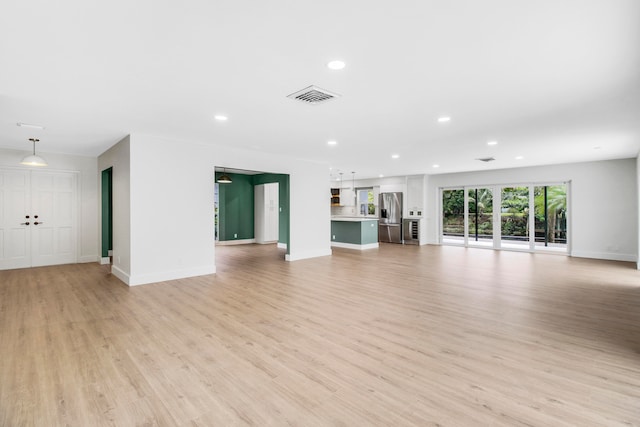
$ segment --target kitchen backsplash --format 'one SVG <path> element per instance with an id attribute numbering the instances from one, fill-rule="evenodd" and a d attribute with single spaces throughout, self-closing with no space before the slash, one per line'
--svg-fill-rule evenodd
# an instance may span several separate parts
<path id="1" fill-rule="evenodd" d="M 338 216 L 353 215 L 357 214 L 354 206 L 332 206 L 331 209 L 331 215 L 334 216 Z"/>

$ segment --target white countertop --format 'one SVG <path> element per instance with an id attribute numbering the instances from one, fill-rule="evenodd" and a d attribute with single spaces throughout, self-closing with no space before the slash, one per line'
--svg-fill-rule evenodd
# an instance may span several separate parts
<path id="1" fill-rule="evenodd" d="M 374 216 L 332 216 L 331 219 L 332 221 L 353 222 L 375 221 L 378 221 L 378 218 Z"/>

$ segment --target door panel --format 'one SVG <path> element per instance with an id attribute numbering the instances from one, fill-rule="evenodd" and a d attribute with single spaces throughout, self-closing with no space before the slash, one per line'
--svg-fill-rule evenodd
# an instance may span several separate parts
<path id="1" fill-rule="evenodd" d="M 464 198 L 464 189 L 447 189 L 442 191 L 442 232 L 441 241 L 444 243 L 454 243 L 459 244 L 465 242 L 465 227 Z"/>
<path id="2" fill-rule="evenodd" d="M 471 188 L 467 190 L 468 204 L 467 212 L 468 218 L 468 242 L 469 246 L 493 247 L 493 192 L 491 188 Z"/>
<path id="3" fill-rule="evenodd" d="M 401 225 L 397 224 L 383 224 L 379 226 L 379 242 L 392 243 L 402 243 L 402 230 Z"/>
<path id="4" fill-rule="evenodd" d="M 34 225 L 32 229 L 32 242 L 34 249 L 32 253 L 32 265 L 36 266 L 71 263 L 76 262 L 76 231 L 75 227 L 77 206 L 76 205 L 76 174 L 66 173 L 46 172 L 34 171 L 32 188 L 33 200 L 32 212 L 39 217 L 34 219 Z"/>
<path id="5" fill-rule="evenodd" d="M 31 218 L 27 219 L 26 215 L 30 215 L 30 171 L 22 170 L 0 169 L 0 237 L 2 241 L 0 245 L 0 269 L 20 268 L 29 267 L 31 262 L 30 255 L 31 250 L 30 225 L 24 224 L 27 222 L 31 223 Z"/>
<path id="6" fill-rule="evenodd" d="M 530 248 L 529 224 L 530 220 L 529 209 L 529 186 L 521 186 L 519 187 L 503 187 L 501 193 L 501 247 L 506 248 Z"/>

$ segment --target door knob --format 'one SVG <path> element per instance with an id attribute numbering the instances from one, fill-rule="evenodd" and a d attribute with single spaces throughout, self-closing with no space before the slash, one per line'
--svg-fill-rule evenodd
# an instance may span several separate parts
<path id="1" fill-rule="evenodd" d="M 27 215 L 24 217 L 28 219 L 31 217 L 28 215 Z"/>
<path id="2" fill-rule="evenodd" d="M 20 224 L 23 225 L 28 225 L 26 226 L 30 225 L 30 222 L 24 222 Z"/>
<path id="3" fill-rule="evenodd" d="M 43 224 L 43 222 L 41 222 L 35 221 L 34 224 L 35 225 Z"/>

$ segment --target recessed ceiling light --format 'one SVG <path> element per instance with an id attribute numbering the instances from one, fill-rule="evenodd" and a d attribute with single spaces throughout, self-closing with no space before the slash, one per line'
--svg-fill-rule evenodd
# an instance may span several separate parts
<path id="1" fill-rule="evenodd" d="M 521 160 L 525 157 L 521 156 L 516 156 L 515 159 L 517 160 Z"/>
<path id="2" fill-rule="evenodd" d="M 30 124 L 19 122 L 18 121 L 17 126 L 22 127 L 36 129 L 44 130 L 45 128 L 45 127 L 40 125 Z"/>
<path id="3" fill-rule="evenodd" d="M 393 154 L 392 153 L 391 158 L 396 159 L 398 159 L 400 157 L 399 154 Z"/>
<path id="4" fill-rule="evenodd" d="M 346 66 L 345 62 L 338 60 L 334 60 L 327 63 L 327 67 L 332 70 L 342 70 Z"/>
<path id="5" fill-rule="evenodd" d="M 219 121 L 227 121 L 228 119 L 228 117 L 223 115 L 215 115 L 214 118 Z"/>
<path id="6" fill-rule="evenodd" d="M 385 176 L 383 174 L 379 174 L 379 178 L 383 178 Z"/>
<path id="7" fill-rule="evenodd" d="M 447 116 L 443 116 L 441 117 L 440 117 L 436 120 L 440 123 L 445 123 L 450 121 L 451 119 L 451 117 Z"/>
<path id="8" fill-rule="evenodd" d="M 496 141 L 491 141 L 487 142 L 487 145 L 492 146 L 494 146 L 498 144 L 498 142 Z"/>
<path id="9" fill-rule="evenodd" d="M 438 164 L 433 164 L 432 167 L 434 168 L 438 168 L 441 166 Z"/>
<path id="10" fill-rule="evenodd" d="M 334 140 L 330 140 L 326 143 L 329 145 L 333 146 L 337 145 L 337 141 Z"/>

